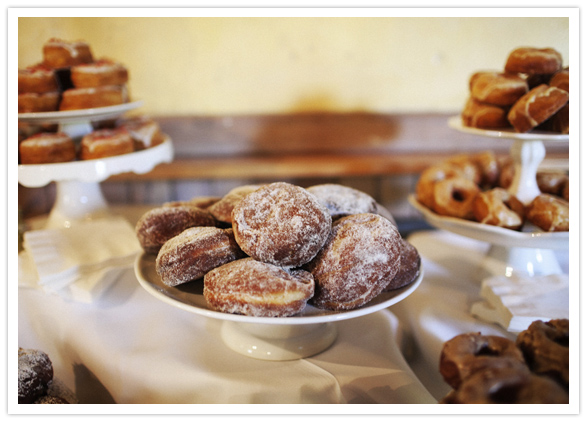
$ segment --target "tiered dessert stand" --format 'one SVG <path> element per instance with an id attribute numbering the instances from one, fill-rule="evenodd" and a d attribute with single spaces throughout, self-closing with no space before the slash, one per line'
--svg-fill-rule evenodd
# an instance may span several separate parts
<path id="1" fill-rule="evenodd" d="M 556 274 L 563 273 L 553 250 L 569 250 L 569 232 L 545 232 L 527 222 L 521 231 L 516 231 L 466 220 L 438 215 L 425 207 L 412 195 L 408 200 L 423 215 L 426 221 L 435 227 L 474 239 L 487 242 L 491 245 L 483 263 L 483 269 L 490 275 L 498 275 L 510 277 L 515 273 L 533 276 Z M 510 152 L 516 168 L 515 175 L 509 190 L 513 194 L 523 203 L 527 205 L 540 193 L 536 180 L 537 169 L 545 157 L 545 142 L 568 142 L 569 134 L 555 134 L 543 132 L 529 133 L 517 133 L 512 130 L 493 131 L 467 127 L 462 125 L 460 115 L 450 118 L 448 125 L 452 128 L 459 131 L 480 136 L 513 141 Z"/>
<path id="2" fill-rule="evenodd" d="M 108 215 L 109 210 L 99 184 L 112 175 L 126 172 L 145 173 L 151 171 L 157 164 L 172 161 L 173 157 L 172 141 L 168 137 L 162 144 L 137 152 L 101 159 L 48 164 L 28 165 L 18 165 L 18 180 L 21 185 L 32 188 L 45 186 L 51 182 L 56 182 L 56 199 L 48 218 L 46 228 L 57 228 L 70 227 L 78 221 L 91 219 Z M 64 132 L 74 139 L 78 139 L 93 130 L 92 122 L 113 119 L 141 106 L 141 102 L 137 101 L 120 105 L 83 110 L 18 114 L 19 121 L 36 124 L 47 123 L 58 124 L 59 130 Z"/>

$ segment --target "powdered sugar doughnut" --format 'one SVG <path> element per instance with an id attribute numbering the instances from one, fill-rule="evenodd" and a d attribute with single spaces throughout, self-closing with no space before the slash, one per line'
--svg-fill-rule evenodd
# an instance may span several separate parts
<path id="1" fill-rule="evenodd" d="M 193 227 L 185 230 L 169 240 L 161 248 L 156 259 L 156 270 L 164 284 L 171 286 L 177 286 L 201 278 L 212 269 L 244 256 L 234 239 L 232 229 L 222 229 L 214 227 Z"/>
<path id="2" fill-rule="evenodd" d="M 144 251 L 151 254 L 157 254 L 165 242 L 188 228 L 198 226 L 215 226 L 216 222 L 212 216 L 206 211 L 193 206 L 164 206 L 152 209 L 141 216 L 135 227 L 135 231 L 140 244 Z"/>
<path id="3" fill-rule="evenodd" d="M 315 258 L 307 265 L 307 269 L 313 274 L 316 284 L 316 292 L 311 301 L 316 307 L 334 310 L 350 310 L 364 305 L 381 293 L 398 272 L 401 258 L 401 237 L 395 226 L 390 221 L 378 215 L 365 213 L 343 217 L 333 223 L 332 230 L 325 245 Z"/>
<path id="4" fill-rule="evenodd" d="M 207 208 L 208 210 L 216 220 L 229 224 L 232 224 L 232 211 L 237 203 L 247 195 L 261 187 L 263 185 L 242 185 L 231 190 L 218 201 Z"/>
<path id="5" fill-rule="evenodd" d="M 318 201 L 327 208 L 330 214 L 333 219 L 338 217 L 361 213 L 377 213 L 377 205 L 375 200 L 369 195 L 353 188 L 337 184 L 321 184 L 307 188 L 308 191 L 317 197 Z"/>
<path id="6" fill-rule="evenodd" d="M 295 315 L 304 309 L 308 300 L 314 294 L 314 280 L 310 273 L 301 269 L 286 269 L 270 264 L 257 261 L 251 258 L 245 258 L 221 266 L 207 273 L 204 278 L 204 296 L 209 307 L 215 310 L 228 313 L 234 313 L 258 317 L 285 317 Z"/>
<path id="7" fill-rule="evenodd" d="M 232 214 L 234 234 L 237 242 L 245 253 L 260 261 L 286 267 L 298 267 L 310 261 L 323 246 L 330 232 L 332 219 L 327 209 L 319 203 L 316 197 L 303 188 L 284 182 L 277 182 L 262 187 L 243 198 L 234 208 Z"/>
<path id="8" fill-rule="evenodd" d="M 384 290 L 385 291 L 391 291 L 407 285 L 415 281 L 420 273 L 420 269 L 421 259 L 419 253 L 415 247 L 403 238 L 400 243 L 400 266 L 398 272 Z"/>
<path id="9" fill-rule="evenodd" d="M 33 349 L 24 349 L 19 347 L 18 354 L 18 403 L 23 404 L 34 403 L 35 400 L 46 394 L 49 386 L 53 378 L 53 368 L 52 363 L 48 355 L 42 351 Z"/>

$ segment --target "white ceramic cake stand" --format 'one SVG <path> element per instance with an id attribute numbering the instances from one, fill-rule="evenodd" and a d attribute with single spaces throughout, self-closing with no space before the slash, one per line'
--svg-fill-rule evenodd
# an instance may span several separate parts
<path id="1" fill-rule="evenodd" d="M 515 273 L 531 276 L 538 276 L 563 273 L 553 250 L 569 250 L 569 232 L 544 232 L 532 224 L 526 223 L 521 232 L 466 220 L 438 215 L 419 203 L 413 194 L 409 199 L 410 204 L 417 209 L 432 226 L 474 239 L 487 242 L 491 244 L 482 266 L 489 275 L 510 277 Z M 569 136 L 546 133 L 516 133 L 512 130 L 494 131 L 463 127 L 460 116 L 454 116 L 449 121 L 449 126 L 457 131 L 488 137 L 513 141 L 510 151 L 516 167 L 515 175 L 509 191 L 525 204 L 530 203 L 540 192 L 536 180 L 537 169 L 545 156 L 544 141 L 561 142 L 568 142 Z"/>
<path id="2" fill-rule="evenodd" d="M 117 156 L 93 160 L 31 165 L 18 165 L 18 179 L 20 184 L 26 187 L 42 187 L 52 182 L 56 182 L 56 199 L 46 224 L 46 228 L 56 228 L 71 227 L 75 222 L 109 215 L 109 210 L 99 184 L 112 175 L 126 172 L 145 173 L 151 171 L 157 164 L 173 160 L 173 147 L 170 139 L 166 138 L 162 144 L 144 150 Z M 141 102 L 136 102 L 117 106 L 67 112 L 19 114 L 19 120 L 31 123 L 58 123 L 60 128 L 74 138 L 82 136 L 92 131 L 91 122 L 114 118 L 129 110 L 138 107 Z"/>
<path id="3" fill-rule="evenodd" d="M 135 261 L 135 273 L 139 282 L 145 290 L 156 298 L 170 305 L 201 316 L 222 320 L 220 335 L 223 341 L 229 348 L 238 353 L 255 359 L 281 361 L 302 359 L 322 352 L 332 345 L 337 336 L 336 322 L 366 315 L 384 309 L 405 299 L 420 285 L 423 275 L 421 270 L 419 278 L 409 285 L 395 291 L 383 293 L 361 308 L 343 312 L 338 312 L 318 309 L 308 304 L 302 312 L 296 316 L 279 318 L 255 317 L 220 312 L 209 309 L 203 295 L 203 280 L 198 280 L 176 287 L 170 287 L 163 284 L 155 269 L 155 256 L 142 253 Z"/>

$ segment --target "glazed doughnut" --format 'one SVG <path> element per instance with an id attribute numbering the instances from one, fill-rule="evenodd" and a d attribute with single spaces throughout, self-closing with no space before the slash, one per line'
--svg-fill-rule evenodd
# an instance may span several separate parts
<path id="1" fill-rule="evenodd" d="M 511 127 L 511 126 L 507 118 L 507 108 L 489 104 L 485 104 L 478 101 L 471 97 L 469 97 L 465 105 L 461 114 L 462 124 L 467 127 L 471 127 L 481 129 L 495 129 Z"/>
<path id="2" fill-rule="evenodd" d="M 504 189 L 497 187 L 490 190 L 481 192 L 476 196 L 473 202 L 473 213 L 477 222 L 484 224 L 492 225 L 514 230 L 520 230 L 525 220 L 525 207 L 516 197 Z"/>
<path id="3" fill-rule="evenodd" d="M 420 273 L 420 269 L 421 259 L 419 253 L 415 247 L 407 241 L 401 238 L 400 247 L 400 266 L 397 273 L 385 288 L 384 291 L 391 291 L 405 286 L 415 281 Z"/>
<path id="4" fill-rule="evenodd" d="M 535 375 L 526 370 L 517 368 L 490 368 L 476 372 L 462 382 L 459 388 L 453 391 L 444 399 L 439 402 L 443 404 L 569 404 L 568 394 L 555 382 L 547 378 Z"/>
<path id="5" fill-rule="evenodd" d="M 543 193 L 538 196 L 527 206 L 526 215 L 526 219 L 546 232 L 569 231 L 569 203 L 559 197 Z"/>
<path id="6" fill-rule="evenodd" d="M 458 154 L 449 157 L 443 162 L 447 165 L 454 167 L 461 172 L 461 177 L 468 179 L 472 181 L 476 184 L 480 184 L 483 176 L 481 167 L 478 163 L 474 162 L 469 154 Z"/>
<path id="7" fill-rule="evenodd" d="M 164 284 L 171 287 L 186 283 L 203 277 L 206 273 L 215 268 L 244 256 L 234 239 L 232 229 L 223 229 L 209 226 L 205 227 L 199 226 L 186 229 L 163 244 L 156 258 L 156 270 Z"/>
<path id="8" fill-rule="evenodd" d="M 569 319 L 556 319 L 545 322 L 540 320 L 535 321 L 524 331 L 519 334 L 516 340 L 516 344 L 521 350 L 531 371 L 539 375 L 544 375 L 552 378 L 567 388 L 569 384 Z"/>
<path id="9" fill-rule="evenodd" d="M 462 382 L 475 373 L 491 368 L 507 369 L 512 368 L 528 372 L 523 355 L 514 342 L 506 338 L 492 335 L 483 335 L 479 333 L 464 333 L 456 336 L 444 343 L 441 353 L 439 366 L 441 374 L 446 383 L 456 390 L 461 386 Z"/>
<path id="10" fill-rule="evenodd" d="M 52 363 L 48 355 L 42 351 L 33 349 L 25 349 L 19 347 L 18 354 L 18 404 L 25 404 L 32 403 L 37 399 L 46 394 L 49 386 L 53 379 L 53 368 Z"/>
<path id="11" fill-rule="evenodd" d="M 313 186 L 306 189 L 315 196 L 321 204 L 327 208 L 330 214 L 333 219 L 343 216 L 360 213 L 377 213 L 377 203 L 371 196 L 363 192 L 353 188 L 337 184 L 322 184 Z"/>
<path id="12" fill-rule="evenodd" d="M 527 132 L 541 124 L 551 117 L 565 105 L 568 103 L 569 97 L 568 92 L 558 88 L 543 84 L 534 88 L 516 102 L 512 107 L 508 113 L 508 119 L 514 128 L 516 132 L 522 133 Z"/>
<path id="13" fill-rule="evenodd" d="M 472 220 L 474 219 L 473 208 L 473 202 L 476 196 L 480 191 L 478 185 L 474 182 L 468 179 L 461 177 L 457 177 L 439 181 L 434 186 L 434 202 L 432 208 L 433 211 L 440 215 Z"/>
<path id="14" fill-rule="evenodd" d="M 123 128 L 127 130 L 134 142 L 135 150 L 143 150 L 163 143 L 165 137 L 158 123 L 144 116 L 138 116 L 140 117 L 130 118 L 118 123 L 117 127 Z"/>
<path id="15" fill-rule="evenodd" d="M 108 59 L 101 59 L 96 61 L 71 67 L 71 80 L 75 88 L 86 88 L 113 85 L 125 85 L 128 81 L 128 71 L 122 64 Z"/>
<path id="16" fill-rule="evenodd" d="M 565 185 L 568 185 L 569 178 L 567 174 L 561 172 L 551 171 L 546 171 L 542 170 L 537 172 L 536 177 L 538 187 L 540 192 L 558 196 L 562 196 L 562 191 Z"/>
<path id="17" fill-rule="evenodd" d="M 316 285 L 316 290 L 311 302 L 315 307 L 332 310 L 350 310 L 364 305 L 381 293 L 398 273 L 401 263 L 401 237 L 396 227 L 388 220 L 376 214 L 363 213 L 347 216 L 336 220 L 332 225 L 332 230 L 324 246 L 313 260 L 305 267 L 313 274 Z"/>
<path id="18" fill-rule="evenodd" d="M 546 130 L 564 134 L 569 134 L 569 103 L 567 103 L 553 116 L 544 123 L 540 128 Z M 564 69 L 553 76 L 549 81 L 549 85 L 563 90 L 569 93 L 569 73 L 568 69 Z"/>
<path id="19" fill-rule="evenodd" d="M 68 42 L 57 38 L 52 38 L 43 45 L 43 63 L 50 68 L 65 68 L 85 63 L 89 63 L 93 61 L 92 53 L 89 45 L 83 41 Z"/>
<path id="20" fill-rule="evenodd" d="M 59 88 L 55 74 L 55 71 L 41 64 L 18 70 L 18 94 L 27 93 L 39 93 L 58 92 Z"/>
<path id="21" fill-rule="evenodd" d="M 494 72 L 479 72 L 472 76 L 470 83 L 470 90 L 472 98 L 482 103 L 505 107 L 510 106 L 515 103 L 518 99 L 528 92 L 528 86 L 525 80 L 521 77 L 515 74 L 511 74 Z"/>
<path id="22" fill-rule="evenodd" d="M 218 221 L 223 222 L 228 224 L 232 224 L 232 211 L 237 203 L 247 195 L 260 188 L 263 185 L 242 185 L 231 190 L 218 201 L 210 206 L 208 210 L 216 219 Z"/>
<path id="23" fill-rule="evenodd" d="M 52 133 L 46 132 L 42 132 L 33 135 L 22 141 L 19 145 L 20 159 L 22 164 L 38 164 L 68 162 L 76 160 L 76 151 L 74 142 L 68 135 L 62 132 Z"/>
<path id="24" fill-rule="evenodd" d="M 434 185 L 438 182 L 447 179 L 464 176 L 463 175 L 462 171 L 455 167 L 443 163 L 443 164 L 434 165 L 424 170 L 420 176 L 416 185 L 415 191 L 417 200 L 429 209 L 432 209 L 434 205 Z"/>
<path id="25" fill-rule="evenodd" d="M 88 88 L 75 88 L 65 90 L 62 94 L 61 102 L 59 106 L 59 111 L 67 111 L 74 110 L 95 108 L 118 105 L 129 102 L 128 94 L 126 86 L 120 86 L 111 85 Z"/>
<path id="26" fill-rule="evenodd" d="M 559 72 L 553 75 L 549 82 L 549 85 L 563 90 L 570 93 L 569 86 L 569 69 L 564 69 Z"/>
<path id="27" fill-rule="evenodd" d="M 480 178 L 479 185 L 488 188 L 496 186 L 498 182 L 500 173 L 499 162 L 494 152 L 488 150 L 470 155 L 470 161 L 476 165 L 480 173 Z"/>
<path id="28" fill-rule="evenodd" d="M 513 179 L 515 175 L 515 165 L 512 157 L 508 155 L 508 156 L 501 157 L 498 159 L 499 173 L 498 187 L 502 188 L 507 189 L 512 185 Z"/>
<path id="29" fill-rule="evenodd" d="M 538 74 L 553 74 L 562 69 L 562 57 L 559 52 L 551 48 L 543 48 L 543 49 L 528 47 L 520 47 L 510 52 L 505 65 L 505 71 L 511 73 Z"/>
<path id="30" fill-rule="evenodd" d="M 34 113 L 58 111 L 60 99 L 60 92 L 48 92 L 46 93 L 23 93 L 18 95 L 18 113 Z"/>
<path id="31" fill-rule="evenodd" d="M 262 187 L 247 195 L 236 204 L 232 212 L 233 227 L 236 240 L 244 252 L 250 256 L 260 261 L 286 267 L 298 267 L 310 261 L 320 250 L 326 241 L 331 230 L 332 220 L 328 210 L 310 193 L 304 188 L 283 182 L 276 182 Z"/>
<path id="32" fill-rule="evenodd" d="M 314 280 L 310 273 L 301 269 L 286 269 L 267 263 L 260 262 L 249 257 L 231 262 L 221 266 L 207 273 L 204 278 L 204 296 L 208 305 L 211 309 L 227 313 L 234 313 L 257 317 L 287 317 L 300 313 L 305 307 L 308 300 L 314 293 Z"/>
<path id="33" fill-rule="evenodd" d="M 103 129 L 91 132 L 83 137 L 80 144 L 80 159 L 84 160 L 97 159 L 125 154 L 134 152 L 134 143 L 128 132 L 124 129 Z"/>
<path id="34" fill-rule="evenodd" d="M 144 251 L 149 254 L 157 254 L 165 242 L 188 228 L 199 226 L 215 226 L 216 222 L 212 216 L 206 211 L 193 206 L 163 206 L 157 208 L 151 209 L 140 217 L 135 227 L 135 231 L 140 244 Z"/>

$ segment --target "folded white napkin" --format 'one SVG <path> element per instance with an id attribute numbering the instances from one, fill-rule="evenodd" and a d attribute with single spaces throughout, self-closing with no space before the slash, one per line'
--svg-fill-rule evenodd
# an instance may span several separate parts
<path id="1" fill-rule="evenodd" d="M 512 332 L 520 332 L 524 330 L 535 320 L 547 321 L 553 319 L 569 317 L 569 275 L 554 274 L 556 275 L 537 276 L 533 277 L 520 275 L 515 275 L 511 277 L 499 276 L 487 278 L 482 281 L 481 296 L 487 301 L 475 302 L 470 309 L 472 314 L 484 320 L 497 323 Z"/>
<path id="2" fill-rule="evenodd" d="M 131 267 L 137 254 L 141 249 L 133 228 L 123 217 L 111 217 L 89 221 L 79 222 L 69 228 L 28 231 L 24 235 L 24 250 L 36 270 L 38 285 L 47 291 L 57 293 L 69 299 L 87 302 L 91 301 L 118 279 L 122 270 Z M 21 284 L 31 284 L 30 276 L 23 276 Z M 23 256 L 24 264 L 27 257 Z"/>

